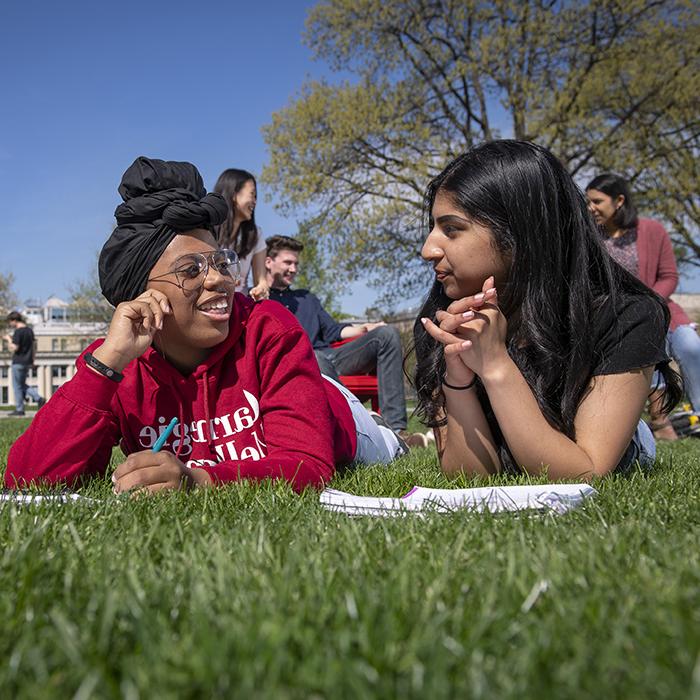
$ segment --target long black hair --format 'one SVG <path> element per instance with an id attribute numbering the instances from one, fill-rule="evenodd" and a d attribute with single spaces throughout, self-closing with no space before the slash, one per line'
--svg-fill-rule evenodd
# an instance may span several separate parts
<path id="1" fill-rule="evenodd" d="M 612 222 L 620 229 L 630 229 L 636 227 L 638 223 L 638 217 L 637 210 L 633 201 L 631 189 L 628 182 L 620 176 L 612 173 L 602 173 L 589 182 L 586 187 L 586 191 L 593 189 L 602 192 L 615 200 L 621 195 L 624 197 L 624 201 L 617 209 L 612 218 Z"/>
<path id="2" fill-rule="evenodd" d="M 219 244 L 231 246 L 241 259 L 252 251 L 258 240 L 258 233 L 254 213 L 250 219 L 241 223 L 237 232 L 233 231 L 235 212 L 235 195 L 251 180 L 257 188 L 255 177 L 249 171 L 233 168 L 229 168 L 222 172 L 215 185 L 214 192 L 222 195 L 226 200 L 229 206 L 229 213 L 226 220 L 218 228 L 216 232 Z"/>
<path id="3" fill-rule="evenodd" d="M 508 280 L 499 291 L 499 305 L 508 322 L 507 349 L 531 388 L 547 421 L 556 429 L 575 440 L 574 420 L 597 362 L 595 327 L 611 327 L 615 322 L 615 300 L 622 293 L 652 297 L 668 325 L 669 311 L 661 298 L 613 261 L 602 245 L 596 225 L 588 211 L 585 198 L 561 163 L 546 149 L 528 142 L 505 140 L 487 143 L 456 158 L 429 184 L 424 201 L 425 216 L 429 218 L 437 192 L 445 193 L 467 216 L 492 230 L 495 248 L 510 261 Z M 454 301 L 445 295 L 441 284 L 435 281 L 413 327 L 417 361 L 414 380 L 418 396 L 418 414 L 429 427 L 446 425 L 442 380 L 445 370 L 444 347 L 429 335 L 420 321 L 423 316 L 435 320 L 436 312 Z M 477 384 L 479 396 L 501 452 L 501 460 L 505 468 L 515 467 L 482 386 Z M 666 409 L 680 399 L 679 376 L 665 364 L 662 370 L 666 383 Z"/>

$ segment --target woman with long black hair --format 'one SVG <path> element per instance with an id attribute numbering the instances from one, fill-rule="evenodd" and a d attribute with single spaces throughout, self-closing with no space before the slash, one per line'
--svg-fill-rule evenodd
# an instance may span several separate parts
<path id="1" fill-rule="evenodd" d="M 656 448 L 649 428 L 640 419 L 655 368 L 659 368 L 666 381 L 665 403 L 672 405 L 680 397 L 679 377 L 669 368 L 664 343 L 670 315 L 662 299 L 612 260 L 604 249 L 582 193 L 559 161 L 546 149 L 523 141 L 495 141 L 472 150 L 454 160 L 429 185 L 425 201 L 430 230 L 421 253 L 434 267 L 436 278 L 414 328 L 417 358 L 416 381 L 419 414 L 435 431 L 443 471 L 488 474 L 506 471 L 546 474 L 552 479 L 586 478 L 653 464 Z"/>
<path id="2" fill-rule="evenodd" d="M 229 212 L 225 220 L 217 229 L 217 235 L 222 244 L 235 251 L 239 259 L 241 278 L 236 291 L 247 293 L 256 301 L 269 298 L 269 286 L 267 282 L 265 265 L 266 247 L 262 231 L 255 223 L 255 209 L 257 201 L 257 186 L 255 178 L 251 173 L 243 169 L 229 168 L 221 173 L 214 187 L 214 192 L 221 195 L 226 201 L 229 207 Z M 248 288 L 248 278 L 252 270 L 252 286 Z"/>

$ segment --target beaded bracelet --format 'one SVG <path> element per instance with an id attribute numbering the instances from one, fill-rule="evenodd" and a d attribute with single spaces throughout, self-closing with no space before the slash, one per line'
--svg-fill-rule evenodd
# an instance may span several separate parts
<path id="1" fill-rule="evenodd" d="M 90 353 L 86 353 L 84 357 L 86 364 L 87 365 L 102 375 L 116 382 L 121 382 L 124 378 L 122 374 L 102 363 Z"/>
<path id="2" fill-rule="evenodd" d="M 447 383 L 445 376 L 443 376 L 442 382 L 443 386 L 445 386 L 450 389 L 455 390 L 460 390 L 458 391 L 466 390 L 471 388 L 475 385 L 477 378 L 476 374 L 471 382 L 466 385 L 462 386 L 458 386 Z"/>

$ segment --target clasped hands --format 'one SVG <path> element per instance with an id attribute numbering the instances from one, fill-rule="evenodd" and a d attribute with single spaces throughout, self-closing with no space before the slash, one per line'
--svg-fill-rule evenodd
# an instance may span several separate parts
<path id="1" fill-rule="evenodd" d="M 498 306 L 498 295 L 493 277 L 489 277 L 484 283 L 480 293 L 453 301 L 446 310 L 439 310 L 436 314 L 437 324 L 429 319 L 423 317 L 421 320 L 428 334 L 443 345 L 447 371 L 446 381 L 459 385 L 465 385 L 471 382 L 476 374 L 484 381 L 491 373 L 498 371 L 504 362 L 509 360 L 506 344 L 507 321 Z"/>

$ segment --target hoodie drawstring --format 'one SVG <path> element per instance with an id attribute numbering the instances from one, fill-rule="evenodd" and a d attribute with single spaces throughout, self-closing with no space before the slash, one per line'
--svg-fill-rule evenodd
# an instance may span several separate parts
<path id="1" fill-rule="evenodd" d="M 216 454 L 211 439 L 211 426 L 209 402 L 208 379 L 208 373 L 206 369 L 203 370 L 203 395 L 205 415 L 206 424 L 207 444 L 210 454 L 216 457 Z"/>

